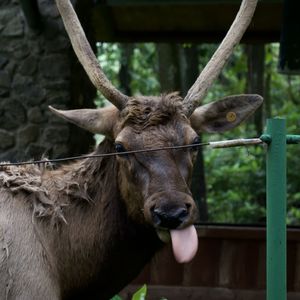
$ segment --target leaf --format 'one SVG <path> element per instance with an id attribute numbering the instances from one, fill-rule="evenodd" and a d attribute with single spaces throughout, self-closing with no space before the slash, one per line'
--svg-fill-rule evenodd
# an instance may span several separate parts
<path id="1" fill-rule="evenodd" d="M 116 295 L 109 300 L 122 300 L 122 298 L 120 296 Z"/>
<path id="2" fill-rule="evenodd" d="M 136 292 L 135 292 L 132 298 L 132 300 L 145 300 L 146 298 L 145 299 L 147 292 L 147 287 L 148 286 L 144 285 Z"/>

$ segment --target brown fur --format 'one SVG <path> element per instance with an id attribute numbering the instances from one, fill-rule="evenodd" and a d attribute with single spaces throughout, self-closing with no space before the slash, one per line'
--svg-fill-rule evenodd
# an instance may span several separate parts
<path id="1" fill-rule="evenodd" d="M 197 211 L 188 186 L 191 179 L 192 166 L 197 153 L 191 149 L 153 151 L 102 158 L 87 159 L 56 168 L 50 165 L 40 168 L 36 166 L 4 167 L 0 170 L 0 299 L 17 300 L 49 300 L 108 299 L 136 277 L 146 263 L 162 245 L 156 231 L 185 228 L 196 220 Z M 162 97 L 147 97 L 131 98 L 124 110 L 120 112 L 114 107 L 95 111 L 88 110 L 81 116 L 80 111 L 57 111 L 58 115 L 80 126 L 105 133 L 107 137 L 95 152 L 100 153 L 110 153 L 115 151 L 115 142 L 123 146 L 125 150 L 133 150 L 191 144 L 198 137 L 188 118 L 183 114 L 181 99 L 176 92 Z M 170 219 L 173 213 L 186 209 L 186 215 L 175 226 L 168 222 L 163 223 L 155 211 L 159 211 Z M 205 119 L 200 112 L 197 119 L 191 123 L 204 128 L 213 126 L 196 121 Z M 246 103 L 239 112 L 246 117 L 253 108 Z M 218 103 L 207 106 L 204 112 L 218 111 Z M 222 110 L 220 115 L 208 120 L 214 124 L 228 112 Z M 221 106 L 232 108 L 230 104 L 234 99 L 224 99 Z"/>
<path id="2" fill-rule="evenodd" d="M 25 235 L 20 246 L 13 238 L 21 228 L 8 227 L 0 215 L 0 237 L 10 241 L 4 247 L 12 255 L 21 257 L 25 255 L 23 261 L 11 260 L 9 255 L 5 255 L 0 265 L 0 274 L 1 278 L 7 277 L 5 284 L 11 287 L 6 291 L 8 299 L 107 299 L 115 294 L 129 281 L 133 279 L 161 244 L 156 235 L 155 231 L 147 226 L 141 226 L 128 218 L 124 202 L 120 197 L 116 175 L 117 171 L 116 158 L 89 159 L 61 167 L 56 170 L 42 169 L 36 166 L 6 167 L 0 171 L 0 185 L 1 189 L 0 210 L 10 218 L 20 218 L 19 222 L 28 225 L 22 229 L 31 232 L 30 239 Z M 30 273 L 35 274 L 37 282 L 42 277 L 43 282 L 27 294 L 22 286 L 18 286 L 20 282 L 26 282 Z M 97 149 L 97 153 L 113 152 L 113 144 L 105 140 Z M 21 205 L 25 213 L 16 211 L 11 208 Z M 29 265 L 23 266 L 24 261 L 29 260 L 34 256 Z M 48 270 L 43 276 L 39 274 L 40 269 Z M 3 294 L 0 290 L 0 300 L 5 299 Z M 145 247 L 144 251 L 140 251 L 141 245 Z M 116 276 L 120 271 L 124 276 Z M 49 292 L 50 286 L 53 291 Z"/>
<path id="3" fill-rule="evenodd" d="M 6 167 L 0 169 L 0 239 L 2 247 L 8 250 L 0 262 L 0 277 L 5 279 L 2 283 L 6 286 L 5 294 L 0 292 L 0 299 L 63 299 L 109 299 L 136 276 L 145 264 L 162 245 L 151 223 L 151 217 L 143 212 L 144 199 L 152 195 L 144 195 L 143 182 L 140 178 L 133 179 L 130 173 L 126 174 L 126 170 L 137 168 L 136 163 L 144 159 L 148 169 L 157 175 L 147 178 L 150 189 L 147 193 L 154 194 L 150 202 L 155 203 L 155 185 L 159 184 L 158 177 L 162 163 L 153 171 L 159 154 L 151 155 L 136 155 L 134 159 L 125 160 L 118 157 L 87 159 L 56 168 L 50 165 L 43 167 L 34 166 Z M 149 147 L 154 134 L 161 136 L 161 142 L 156 138 L 157 145 L 166 143 L 170 135 L 174 138 L 180 133 L 177 139 L 181 139 L 185 134 L 179 125 L 182 121 L 185 126 L 189 123 L 182 113 L 181 98 L 175 93 L 161 97 L 137 98 L 131 100 L 119 119 L 114 121 L 116 136 L 128 129 L 131 133 L 131 149 L 145 148 Z M 97 149 L 96 153 L 114 153 L 114 142 L 107 138 Z M 176 179 L 178 170 L 169 178 L 164 187 L 174 190 L 181 180 Z M 164 163 L 169 160 L 171 165 L 175 168 L 175 161 L 166 157 L 170 154 L 166 152 L 162 154 Z M 138 137 L 144 136 L 141 144 L 134 138 L 133 133 Z M 30 282 L 27 287 L 23 282 Z M 18 226 L 13 225 L 17 220 Z"/>
<path id="4" fill-rule="evenodd" d="M 122 127 L 131 126 L 136 132 L 140 132 L 149 126 L 153 126 L 166 123 L 171 120 L 182 118 L 186 119 L 185 115 L 183 114 L 182 99 L 177 91 L 169 94 L 165 94 L 160 97 L 145 97 L 131 98 L 128 102 L 126 108 L 123 110 L 122 115 L 123 118 Z"/>

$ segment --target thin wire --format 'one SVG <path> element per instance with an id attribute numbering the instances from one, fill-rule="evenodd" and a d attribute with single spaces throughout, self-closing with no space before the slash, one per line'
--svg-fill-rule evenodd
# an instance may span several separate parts
<path id="1" fill-rule="evenodd" d="M 158 148 L 146 149 L 137 150 L 121 152 L 107 153 L 99 154 L 83 155 L 63 158 L 51 159 L 35 160 L 31 161 L 6 163 L 0 163 L 0 167 L 13 166 L 17 166 L 33 164 L 40 164 L 55 163 L 75 160 L 86 159 L 98 158 L 109 157 L 119 155 L 127 155 L 137 153 L 151 152 L 158 151 L 176 149 L 195 148 L 193 147 L 207 146 L 211 144 L 209 142 L 205 142 L 203 143 L 191 144 L 187 145 L 175 146 L 162 147 Z"/>
<path id="2" fill-rule="evenodd" d="M 108 157 L 119 155 L 127 155 L 137 153 L 152 152 L 157 151 L 177 149 L 182 149 L 198 147 L 203 146 L 209 146 L 214 149 L 219 148 L 223 148 L 243 146 L 248 146 L 252 145 L 265 144 L 264 140 L 260 137 L 261 138 L 243 139 L 245 138 L 222 141 L 208 142 L 193 144 L 178 146 L 172 146 L 137 150 L 111 153 L 93 154 L 76 156 L 64 158 L 50 159 L 37 160 L 21 162 L 7 163 L 0 163 L 0 167 L 13 166 L 17 166 L 33 164 L 42 164 L 63 162 L 67 161 L 85 159 L 99 158 Z"/>

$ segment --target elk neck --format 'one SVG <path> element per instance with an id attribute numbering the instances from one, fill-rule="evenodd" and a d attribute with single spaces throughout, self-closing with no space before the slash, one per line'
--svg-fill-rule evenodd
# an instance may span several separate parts
<path id="1" fill-rule="evenodd" d="M 56 192 L 61 194 L 60 201 L 67 203 L 63 210 L 63 216 L 67 223 L 61 222 L 51 230 L 53 238 L 50 246 L 55 253 L 56 263 L 61 284 L 66 297 L 72 299 L 83 296 L 98 294 L 100 290 L 105 290 L 107 294 L 101 294 L 101 300 L 111 297 L 127 283 L 134 279 L 153 255 L 162 245 L 154 230 L 146 225 L 134 221 L 128 216 L 127 209 L 119 191 L 118 180 L 118 165 L 115 157 L 103 158 L 89 159 L 62 167 L 45 175 L 44 184 L 48 185 L 49 193 Z M 97 148 L 96 153 L 105 153 L 114 152 L 114 144 L 110 141 L 106 140 Z M 113 286 L 112 291 L 107 286 Z M 62 182 L 67 186 L 61 187 Z M 117 275 L 122 272 L 122 276 Z"/>

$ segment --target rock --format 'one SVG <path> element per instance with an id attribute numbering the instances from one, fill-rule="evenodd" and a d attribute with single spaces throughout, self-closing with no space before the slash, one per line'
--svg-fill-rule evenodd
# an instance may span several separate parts
<path id="1" fill-rule="evenodd" d="M 47 17 L 55 18 L 59 16 L 59 12 L 57 8 L 57 7 L 54 2 L 45 1 L 41 0 L 43 1 L 39 1 L 39 8 L 42 16 Z"/>
<path id="2" fill-rule="evenodd" d="M 9 61 L 8 58 L 1 56 L 0 57 L 0 69 L 3 69 L 8 62 Z"/>
<path id="3" fill-rule="evenodd" d="M 11 79 L 9 75 L 6 71 L 1 71 L 0 69 L 0 88 L 5 89 L 9 89 L 11 85 Z"/>
<path id="4" fill-rule="evenodd" d="M 52 145 L 61 143 L 65 143 L 68 141 L 69 137 L 69 130 L 68 126 L 52 126 L 46 128 L 43 133 L 43 137 L 42 139 L 45 144 L 50 144 Z"/>
<path id="5" fill-rule="evenodd" d="M 22 19 L 20 15 L 16 16 L 14 16 L 4 28 L 2 31 L 2 35 L 5 37 L 19 37 L 24 35 L 24 22 L 23 17 Z"/>
<path id="6" fill-rule="evenodd" d="M 9 148 L 13 147 L 15 143 L 15 140 L 14 135 L 5 130 L 1 129 L 0 130 L 0 150 L 7 150 Z"/>
<path id="7" fill-rule="evenodd" d="M 13 149 L 9 149 L 6 151 L 0 154 L 0 161 L 3 162 L 16 162 L 22 160 L 22 156 L 19 160 L 20 154 L 18 150 L 19 149 L 14 148 Z M 23 156 L 24 158 L 24 154 L 23 152 Z"/>
<path id="8" fill-rule="evenodd" d="M 0 11 L 0 24 L 5 26 L 9 23 L 18 15 L 19 15 L 20 11 L 20 7 L 11 7 L 11 6 L 7 4 Z M 3 0 L 1 0 L 0 3 L 0 8 L 2 5 Z M 9 0 L 8 2 L 10 2 Z"/>
<path id="9" fill-rule="evenodd" d="M 22 104 L 19 102 L 15 100 L 11 99 L 5 99 L 1 104 L 0 110 L 1 110 L 0 124 L 0 128 L 7 129 L 7 130 L 14 129 L 18 127 L 26 121 L 26 117 L 25 110 Z"/>
<path id="10" fill-rule="evenodd" d="M 30 85 L 25 89 L 24 90 L 19 97 L 22 101 L 24 104 L 25 102 L 27 106 L 34 106 L 39 104 L 42 103 L 45 98 L 45 90 L 38 85 L 37 85 L 31 84 L 33 85 Z"/>
<path id="11" fill-rule="evenodd" d="M 0 97 L 5 97 L 9 96 L 9 90 L 8 89 L 4 89 L 0 87 Z"/>
<path id="12" fill-rule="evenodd" d="M 47 119 L 46 118 L 43 114 L 40 108 L 36 106 L 37 107 L 34 107 L 29 109 L 27 114 L 28 118 L 28 121 L 32 123 L 36 123 L 38 124 L 43 122 Z"/>
<path id="13" fill-rule="evenodd" d="M 51 53 L 60 52 L 65 49 L 69 49 L 71 45 L 69 40 L 70 39 L 65 36 L 63 36 L 61 35 L 54 39 L 46 40 L 45 44 L 47 53 Z"/>
<path id="14" fill-rule="evenodd" d="M 47 148 L 41 145 L 36 143 L 29 144 L 25 151 L 25 157 L 28 159 L 41 159 L 45 154 L 46 156 Z"/>
<path id="15" fill-rule="evenodd" d="M 14 77 L 12 85 L 13 88 L 16 88 L 21 87 L 22 89 L 29 85 L 33 83 L 33 78 L 29 76 L 24 76 L 17 73 Z"/>
<path id="16" fill-rule="evenodd" d="M 57 105 L 66 104 L 70 102 L 70 95 L 68 92 L 58 91 L 52 91 L 54 92 L 50 92 L 47 94 L 45 103 L 48 105 Z"/>
<path id="17" fill-rule="evenodd" d="M 8 54 L 13 58 L 20 59 L 21 59 L 29 55 L 30 53 L 27 43 L 25 43 L 23 39 L 15 38 L 7 39 L 9 38 L 4 39 L 4 37 L 1 41 L 1 34 L 0 37 L 1 52 Z"/>
<path id="18" fill-rule="evenodd" d="M 19 95 L 23 93 L 25 93 L 27 88 L 33 85 L 34 79 L 30 76 L 23 76 L 17 73 L 14 77 L 12 83 L 13 94 L 15 95 Z"/>
<path id="19" fill-rule="evenodd" d="M 8 6 L 10 4 L 10 0 L 1 0 L 0 3 L 0 7 L 4 7 L 4 8 Z"/>
<path id="20" fill-rule="evenodd" d="M 59 20 L 48 19 L 44 19 L 43 26 L 44 24 L 43 36 L 44 34 L 45 39 L 49 40 L 54 39 L 62 32 L 64 32 L 64 27 L 62 22 L 59 18 Z"/>
<path id="21" fill-rule="evenodd" d="M 70 82 L 67 80 L 65 80 L 57 78 L 55 79 L 50 81 L 46 81 L 42 82 L 42 86 L 47 89 L 57 91 L 68 91 L 70 88 Z"/>
<path id="22" fill-rule="evenodd" d="M 30 143 L 34 142 L 38 139 L 39 135 L 39 127 L 38 125 L 34 125 L 30 124 L 22 128 L 18 131 L 17 139 L 18 143 L 18 147 L 25 147 L 29 145 Z"/>
<path id="23" fill-rule="evenodd" d="M 10 78 L 13 78 L 14 75 L 17 67 L 17 65 L 15 60 L 10 60 L 5 66 L 3 70 L 4 70 L 9 74 Z"/>
<path id="24" fill-rule="evenodd" d="M 30 54 L 30 55 L 35 56 L 33 55 L 40 57 L 43 55 L 44 47 L 44 40 L 40 38 L 37 38 L 33 39 L 29 39 L 28 42 L 28 47 L 31 49 Z"/>
<path id="25" fill-rule="evenodd" d="M 28 56 L 30 57 L 25 58 L 22 62 L 19 68 L 19 70 L 20 74 L 25 75 L 34 75 L 37 69 L 38 63 L 38 61 L 37 57 L 32 56 Z"/>
<path id="26" fill-rule="evenodd" d="M 54 146 L 51 150 L 51 158 L 62 158 L 67 157 L 69 153 L 68 148 L 65 144 L 58 144 Z"/>
<path id="27" fill-rule="evenodd" d="M 46 78 L 49 79 L 64 78 L 68 78 L 70 75 L 70 63 L 68 58 L 66 55 L 56 54 L 52 54 L 54 55 L 49 55 L 41 59 L 41 60 L 39 68 L 40 73 Z"/>

